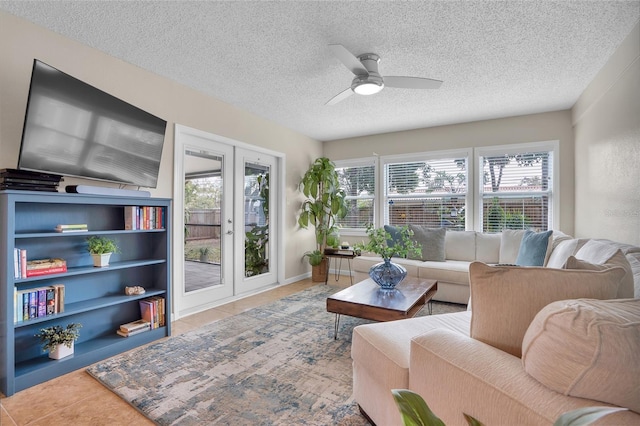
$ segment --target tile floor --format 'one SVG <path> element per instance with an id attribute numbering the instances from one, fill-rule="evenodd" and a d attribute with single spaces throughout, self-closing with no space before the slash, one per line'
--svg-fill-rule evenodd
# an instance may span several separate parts
<path id="1" fill-rule="evenodd" d="M 108 425 L 154 425 L 147 418 L 100 384 L 82 369 L 76 371 L 22 391 L 8 398 L 0 395 L 0 425 L 5 426 L 28 425 L 66 426 L 71 425 L 89 425 L 93 426 Z M 172 323 L 172 334 L 177 335 L 197 328 L 203 325 L 273 301 L 315 285 L 309 278 L 295 283 L 280 287 L 180 319 Z M 344 276 L 339 281 L 340 285 L 349 286 L 348 277 Z"/>

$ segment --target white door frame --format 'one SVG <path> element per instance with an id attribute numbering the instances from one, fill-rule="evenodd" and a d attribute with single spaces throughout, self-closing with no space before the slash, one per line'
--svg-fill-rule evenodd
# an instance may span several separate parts
<path id="1" fill-rule="evenodd" d="M 174 132 L 174 173 L 173 196 L 173 242 L 172 253 L 173 265 L 172 269 L 173 283 L 172 289 L 173 293 L 173 318 L 175 319 L 211 308 L 248 295 L 245 289 L 235 283 L 234 273 L 229 274 L 228 280 L 232 280 L 231 286 L 233 290 L 232 295 L 212 300 L 207 300 L 196 308 L 190 308 L 186 309 L 181 305 L 184 285 L 184 233 L 184 168 L 183 159 L 186 139 L 193 138 L 203 140 L 203 149 L 207 150 L 206 141 L 221 143 L 234 148 L 240 148 L 273 156 L 277 161 L 275 173 L 277 177 L 277 185 L 271 187 L 273 200 L 280 214 L 276 215 L 276 227 L 272 235 L 276 236 L 274 265 L 276 269 L 275 282 L 260 289 L 252 289 L 254 292 L 279 285 L 284 283 L 284 236 L 285 222 L 284 218 L 285 206 L 285 180 L 284 176 L 285 164 L 285 154 L 248 144 L 225 137 L 175 123 Z M 234 184 L 233 193 L 237 196 L 243 196 L 243 185 L 239 188 Z M 245 263 L 236 261 L 232 263 L 234 269 Z M 228 231 L 222 223 L 221 238 Z M 235 241 L 245 236 L 235 233 Z M 245 221 L 233 219 L 233 223 L 242 223 Z M 240 213 L 233 213 L 237 218 Z M 230 252 L 237 253 L 237 249 Z"/>

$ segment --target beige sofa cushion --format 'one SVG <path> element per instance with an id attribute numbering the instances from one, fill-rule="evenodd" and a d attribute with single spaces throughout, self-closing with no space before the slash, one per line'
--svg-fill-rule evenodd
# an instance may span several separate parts
<path id="1" fill-rule="evenodd" d="M 469 266 L 471 299 L 472 303 L 471 337 L 514 355 L 520 357 L 523 337 L 535 315 L 545 306 L 554 301 L 579 298 L 610 299 L 616 297 L 618 284 L 626 272 L 621 268 L 612 268 L 602 271 L 568 270 L 554 269 L 542 267 L 521 267 L 491 266 L 478 262 L 474 262 Z"/>
<path id="2" fill-rule="evenodd" d="M 447 260 L 446 263 L 440 262 L 426 261 L 418 266 L 418 278 L 434 279 L 440 282 L 444 282 L 463 285 L 468 285 L 469 279 L 469 268 L 470 262 L 464 261 Z"/>
<path id="3" fill-rule="evenodd" d="M 448 230 L 445 235 L 445 251 L 447 260 L 453 260 L 466 261 L 470 262 L 475 260 L 476 232 L 474 231 L 450 231 Z"/>
<path id="4" fill-rule="evenodd" d="M 634 278 L 631 266 L 622 251 L 614 245 L 593 240 L 589 240 L 575 255 L 576 258 L 582 260 L 595 264 L 600 264 L 610 266 L 620 266 L 625 270 L 625 274 L 618 289 L 617 298 L 632 298 L 634 295 Z"/>
<path id="5" fill-rule="evenodd" d="M 484 233 L 478 232 L 476 236 L 476 251 L 474 260 L 489 264 L 494 263 L 499 263 L 500 248 L 501 240 L 501 234 Z"/>
<path id="6" fill-rule="evenodd" d="M 524 230 L 512 230 L 504 229 L 501 234 L 501 240 L 499 258 L 499 263 L 504 264 L 515 264 L 520 248 L 521 242 L 525 232 Z"/>
<path id="7" fill-rule="evenodd" d="M 390 390 L 409 387 L 409 370 L 411 339 L 430 330 L 445 329 L 468 336 L 471 313 L 466 311 L 454 313 L 420 317 L 402 320 L 361 325 L 353 328 L 351 352 L 353 364 L 354 398 L 366 413 L 380 425 L 401 425 L 400 415 Z"/>
<path id="8" fill-rule="evenodd" d="M 630 264 L 633 273 L 634 279 L 634 298 L 640 298 L 640 253 L 632 253 L 625 255 Z"/>
<path id="9" fill-rule="evenodd" d="M 548 305 L 538 313 L 525 334 L 523 341 L 522 362 L 527 373 L 546 386 L 564 395 L 596 400 L 628 408 L 640 413 L 640 299 L 592 300 L 580 299 L 554 302 Z"/>

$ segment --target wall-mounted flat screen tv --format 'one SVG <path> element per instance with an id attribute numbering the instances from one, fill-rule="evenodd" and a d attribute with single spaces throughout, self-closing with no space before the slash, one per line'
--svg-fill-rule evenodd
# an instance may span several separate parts
<path id="1" fill-rule="evenodd" d="M 38 60 L 34 60 L 18 165 L 19 169 L 107 181 L 129 185 L 156 188 L 166 128 L 166 121 L 121 100 Z"/>

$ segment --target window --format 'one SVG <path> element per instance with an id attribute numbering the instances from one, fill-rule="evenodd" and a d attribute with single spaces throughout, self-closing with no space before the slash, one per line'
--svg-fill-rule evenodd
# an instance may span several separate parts
<path id="1" fill-rule="evenodd" d="M 541 231 L 552 229 L 553 182 L 554 146 L 543 143 L 517 147 L 511 146 L 479 149 L 477 157 L 480 174 L 479 197 L 480 229 L 485 232 L 499 232 L 505 229 L 530 229 Z"/>
<path id="2" fill-rule="evenodd" d="M 335 163 L 341 188 L 345 191 L 348 210 L 347 216 L 337 221 L 340 227 L 347 229 L 360 229 L 364 230 L 369 223 L 374 223 L 375 203 L 375 172 L 376 160 L 372 158 L 352 161 L 336 161 Z"/>
<path id="3" fill-rule="evenodd" d="M 392 225 L 417 224 L 435 228 L 444 227 L 454 230 L 465 230 L 467 219 L 468 150 L 454 152 L 434 153 L 383 159 L 384 167 L 384 223 Z"/>

